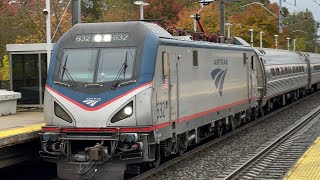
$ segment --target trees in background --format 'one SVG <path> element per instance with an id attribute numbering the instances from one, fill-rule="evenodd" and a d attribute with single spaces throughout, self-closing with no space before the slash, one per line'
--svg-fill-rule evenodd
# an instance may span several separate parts
<path id="1" fill-rule="evenodd" d="M 272 15 L 264 9 L 258 5 L 254 4 L 243 9 L 237 13 L 229 17 L 229 21 L 232 25 L 232 29 L 233 35 L 241 37 L 250 43 L 251 35 L 248 29 L 254 29 L 254 47 L 260 46 L 260 31 L 264 32 L 263 33 L 263 47 L 275 48 L 274 38 L 275 40 L 274 35 L 279 34 L 278 45 L 279 48 L 285 48 L 286 43 L 286 39 L 288 36 L 288 31 L 286 27 L 283 32 L 280 36 L 278 26 L 278 19 Z M 273 4 L 269 4 L 265 6 L 267 8 L 275 14 L 279 11 L 279 6 L 275 3 Z"/>
<path id="2" fill-rule="evenodd" d="M 9 80 L 9 60 L 7 55 L 6 54 L 3 58 L 2 63 L 0 63 L 1 67 L 0 65 L 0 80 L 4 80 L 5 81 Z"/>
<path id="3" fill-rule="evenodd" d="M 2 28 L 0 28 L 0 57 L 5 56 L 5 44 L 14 43 L 37 43 L 46 42 L 45 16 L 41 13 L 45 6 L 45 0 L 15 0 L 13 4 L 11 0 L 0 0 L 0 23 Z M 251 0 L 240 0 L 242 1 L 226 3 L 226 22 L 232 23 L 231 32 L 232 35 L 241 37 L 250 42 L 249 29 L 254 29 L 254 45 L 259 47 L 259 31 L 263 31 L 263 43 L 264 47 L 274 48 L 274 35 L 278 34 L 278 19 L 271 15 L 264 9 L 258 5 L 252 5 L 241 9 L 240 6 L 244 5 L 251 2 Z M 196 13 L 200 7 L 198 3 L 194 3 L 189 0 L 144 0 L 151 5 L 145 7 L 145 19 L 162 19 L 165 25 L 172 25 L 177 28 L 193 31 L 193 19 L 188 16 Z M 135 0 L 84 0 L 90 4 L 82 3 L 82 22 L 98 22 L 121 21 L 135 20 L 139 19 L 139 6 L 133 4 Z M 282 9 L 286 16 L 285 23 L 286 28 L 279 38 L 279 48 L 286 48 L 286 37 L 296 38 L 297 42 L 297 50 L 302 51 L 314 51 L 314 46 L 313 39 L 314 29 L 313 16 L 310 11 L 302 12 L 295 14 L 290 14 L 286 9 Z M 71 27 L 71 4 L 67 7 L 69 0 L 51 0 L 51 7 L 52 35 L 55 34 L 53 42 L 57 41 L 59 37 Z M 201 14 L 201 20 L 205 28 L 206 32 L 219 33 L 220 29 L 220 24 L 219 3 L 215 2 L 205 8 Z M 264 3 L 269 10 L 278 15 L 279 6 L 275 3 L 271 4 L 268 0 L 260 0 L 259 2 Z"/>
<path id="4" fill-rule="evenodd" d="M 296 14 L 288 15 L 289 19 L 286 24 L 288 29 L 289 37 L 294 38 L 297 40 L 296 45 L 296 49 L 300 51 L 308 51 L 313 52 L 314 50 L 314 42 L 315 24 L 313 18 L 314 18 L 312 12 L 308 10 L 304 11 L 306 12 L 300 12 Z"/>
<path id="5" fill-rule="evenodd" d="M 274 35 L 279 34 L 278 45 L 278 48 L 287 49 L 287 37 L 296 38 L 296 50 L 314 52 L 314 18 L 312 12 L 308 10 L 291 15 L 285 7 L 282 11 L 286 17 L 284 21 L 285 26 L 283 34 L 278 33 L 278 19 L 269 13 L 259 5 L 253 5 L 240 8 L 242 6 L 252 2 L 251 0 L 241 0 L 241 1 L 226 3 L 226 22 L 233 24 L 231 28 L 231 35 L 241 37 L 249 42 L 250 38 L 249 29 L 254 29 L 254 46 L 259 46 L 259 31 L 263 31 L 263 47 L 274 48 Z M 46 42 L 46 33 L 45 16 L 42 11 L 45 7 L 45 0 L 0 0 L 0 80 L 9 80 L 9 67 L 8 56 L 6 56 L 5 45 L 15 43 L 42 43 Z M 193 31 L 193 19 L 189 16 L 194 14 L 200 9 L 200 5 L 189 0 L 144 0 L 151 5 L 144 7 L 144 15 L 145 19 L 160 19 L 163 26 L 168 26 Z M 139 20 L 139 6 L 133 4 L 135 0 L 82 0 L 82 22 L 101 22 L 120 21 Z M 71 21 L 71 5 L 70 0 L 51 0 L 51 33 L 53 37 L 53 42 L 56 42 L 61 36 L 65 32 L 72 26 Z M 215 2 L 206 7 L 201 13 L 201 20 L 206 31 L 210 33 L 220 33 L 220 16 L 219 3 Z M 278 14 L 279 7 L 276 3 L 270 4 L 269 0 L 258 0 L 254 2 L 264 3 L 266 7 L 275 14 Z"/>
<path id="6" fill-rule="evenodd" d="M 278 23 L 278 19 L 272 15 L 260 6 L 256 4 L 243 8 L 239 8 L 243 5 L 250 3 L 252 1 L 244 0 L 243 1 L 226 4 L 226 22 L 232 23 L 231 30 L 232 36 L 238 36 L 243 38 L 249 43 L 251 38 L 248 29 L 254 29 L 254 46 L 256 47 L 260 45 L 260 36 L 259 32 L 263 30 L 263 47 L 274 48 L 275 46 L 275 39 L 274 35 L 279 35 L 278 41 L 278 48 L 287 49 L 287 37 L 291 37 L 291 51 L 293 48 L 293 39 L 296 38 L 296 51 L 303 51 L 314 52 L 314 18 L 311 12 L 308 10 L 291 15 L 287 9 L 283 7 L 283 11 L 286 18 L 284 20 L 284 33 L 279 34 Z M 204 25 L 206 32 L 213 32 L 218 33 L 220 29 L 220 24 L 219 3 L 213 3 L 211 6 L 206 8 L 201 14 L 201 20 Z M 193 19 L 188 16 L 198 11 L 200 5 L 187 8 L 179 14 L 180 19 L 177 23 L 177 27 L 186 29 L 192 31 L 193 29 Z M 270 2 L 261 0 L 260 2 L 265 4 L 265 7 L 275 14 L 277 15 L 280 7 L 275 3 L 268 3 Z"/>
<path id="7" fill-rule="evenodd" d="M 155 19 L 161 19 L 165 21 L 164 23 L 170 25 L 176 25 L 179 20 L 179 16 L 176 16 L 180 13 L 184 11 L 184 7 L 185 7 L 182 1 L 174 0 L 150 0 L 147 2 L 151 5 L 146 6 L 145 9 L 145 16 L 146 18 Z"/>
<path id="8" fill-rule="evenodd" d="M 5 55 L 5 44 L 16 43 L 41 43 L 46 42 L 46 18 L 43 14 L 43 10 L 45 7 L 45 1 L 41 0 L 15 0 L 14 3 L 10 1 L 6 0 L 0 0 L 0 21 L 1 25 L 0 32 L 0 57 L 4 57 L 2 56 Z M 54 42 L 65 32 L 71 27 L 71 12 L 69 7 L 66 12 L 65 10 L 68 0 L 51 1 L 51 15 L 52 29 L 51 34 L 56 34 L 53 40 Z M 64 18 L 61 17 L 65 11 Z M 61 20 L 60 26 L 58 27 L 60 20 Z"/>

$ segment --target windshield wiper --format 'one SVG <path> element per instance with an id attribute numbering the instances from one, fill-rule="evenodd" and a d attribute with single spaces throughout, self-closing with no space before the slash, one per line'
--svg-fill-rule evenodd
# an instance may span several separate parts
<path id="1" fill-rule="evenodd" d="M 55 81 L 52 83 L 61 85 L 69 87 L 72 85 L 66 83 Z"/>
<path id="2" fill-rule="evenodd" d="M 128 52 L 126 52 L 125 62 L 124 62 L 119 70 L 117 75 L 113 82 L 112 87 L 111 85 L 111 89 L 116 89 L 118 86 L 121 79 L 121 76 L 123 73 L 124 77 L 123 79 L 125 79 L 125 75 L 128 64 L 127 66 L 127 60 Z"/>
<path id="3" fill-rule="evenodd" d="M 129 80 L 131 81 L 126 81 L 118 84 L 118 86 L 128 85 L 132 84 L 136 82 L 136 80 Z"/>
<path id="4" fill-rule="evenodd" d="M 64 64 L 62 74 L 61 81 L 63 81 L 64 74 L 66 74 L 67 79 L 71 82 L 72 85 L 71 86 L 73 87 L 77 86 L 76 85 L 75 81 L 74 80 L 68 70 L 66 66 L 68 58 L 68 56 L 67 54 Z M 61 83 L 64 84 L 66 83 Z M 70 85 L 68 86 L 69 87 L 70 87 Z"/>

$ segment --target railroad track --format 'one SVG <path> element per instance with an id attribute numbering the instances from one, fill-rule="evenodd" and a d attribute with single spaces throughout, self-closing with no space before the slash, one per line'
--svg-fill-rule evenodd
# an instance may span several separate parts
<path id="1" fill-rule="evenodd" d="M 320 105 L 302 118 L 297 122 L 276 137 L 272 139 L 257 150 L 256 153 L 250 154 L 246 157 L 242 159 L 239 163 L 233 166 L 227 171 L 223 174 L 222 174 L 216 179 L 223 179 L 227 180 L 234 179 L 281 179 L 295 162 L 306 150 L 310 146 L 310 142 L 301 142 L 297 145 L 293 142 L 301 137 L 315 122 L 319 121 L 320 113 Z"/>
<path id="2" fill-rule="evenodd" d="M 183 160 L 195 154 L 229 138 L 248 128 L 265 120 L 281 112 L 294 106 L 300 102 L 308 99 L 313 97 L 318 94 L 320 94 L 320 92 L 317 92 L 305 98 L 301 99 L 286 106 L 282 108 L 272 112 L 262 117 L 243 126 L 218 138 L 212 140 L 193 149 L 192 149 L 184 154 L 177 157 L 158 166 L 158 167 L 154 168 L 134 177 L 130 180 L 146 179 L 159 172 L 169 167 L 174 165 Z M 254 154 L 250 154 L 250 157 L 246 157 L 243 161 L 245 161 L 244 163 L 238 164 L 234 166 L 228 171 L 220 176 L 219 177 L 219 178 L 224 179 L 230 179 L 234 178 L 239 175 L 240 172 L 243 172 L 243 170 L 250 166 L 249 161 L 252 163 L 256 160 L 250 160 L 254 158 L 253 157 L 253 156 L 257 156 L 255 159 L 259 158 L 258 157 L 258 155 Z M 292 128 L 291 132 L 297 132 L 293 129 L 295 129 L 308 122 L 304 122 L 306 123 L 299 123 L 296 128 Z M 309 121 L 313 119 L 307 118 L 305 119 L 309 122 Z M 320 111 L 320 107 L 317 111 L 318 114 Z M 268 148 L 264 148 L 265 152 L 267 151 Z M 273 147 L 271 145 L 269 149 Z M 261 154 L 260 157 L 262 156 Z M 242 168 L 240 167 L 243 166 Z"/>

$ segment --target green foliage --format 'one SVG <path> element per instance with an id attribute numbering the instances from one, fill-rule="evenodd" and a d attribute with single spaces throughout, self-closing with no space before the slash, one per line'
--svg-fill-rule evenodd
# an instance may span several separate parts
<path id="1" fill-rule="evenodd" d="M 296 50 L 299 51 L 310 52 L 314 52 L 314 31 L 315 26 L 312 12 L 308 10 L 304 11 L 306 12 L 298 12 L 300 13 L 290 15 L 287 21 L 285 22 L 289 32 L 289 37 L 293 38 L 291 39 L 296 39 Z M 293 46 L 293 42 L 291 42 L 291 46 Z"/>
<path id="2" fill-rule="evenodd" d="M 9 66 L 9 60 L 7 55 L 5 55 L 1 61 L 2 61 L 3 66 L 1 67 L 0 68 L 0 81 L 3 80 L 1 81 L 6 81 L 10 79 Z"/>

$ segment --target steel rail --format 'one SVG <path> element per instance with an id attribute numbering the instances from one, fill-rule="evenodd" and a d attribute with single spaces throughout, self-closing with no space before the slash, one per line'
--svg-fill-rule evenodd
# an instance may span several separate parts
<path id="1" fill-rule="evenodd" d="M 130 179 L 132 180 L 136 180 L 145 179 L 171 166 L 172 166 L 185 159 L 218 143 L 239 133 L 244 130 L 269 118 L 283 111 L 292 107 L 301 102 L 320 94 L 320 92 L 316 92 L 304 98 L 298 100 L 286 106 L 272 112 L 260 118 L 236 129 L 224 135 L 223 136 L 212 140 L 195 148 L 190 150 L 183 154 L 156 167 L 145 172 Z M 231 176 L 229 177 L 234 177 L 234 176 L 230 174 Z M 233 172 L 236 173 L 240 171 L 238 171 Z"/>
<path id="2" fill-rule="evenodd" d="M 262 150 L 253 156 L 239 167 L 228 175 L 222 179 L 229 180 L 236 178 L 237 176 L 242 174 L 242 172 L 248 168 L 253 164 L 260 158 L 264 156 L 272 149 L 278 146 L 287 139 L 291 137 L 294 134 L 303 128 L 311 121 L 320 114 L 320 106 L 318 106 L 318 107 L 314 109 L 309 113 L 303 117 L 302 116 L 301 121 L 291 127 L 287 130 L 279 137 L 273 141 L 267 146 Z"/>

